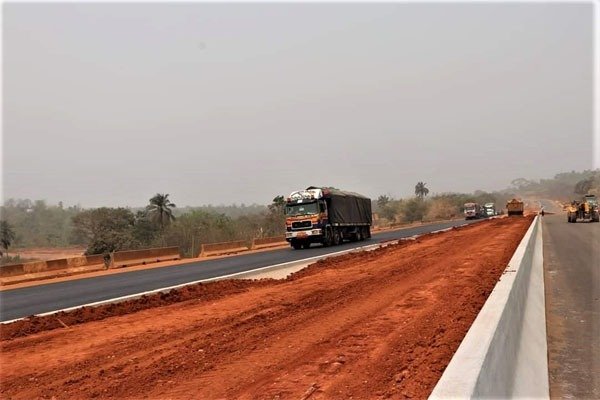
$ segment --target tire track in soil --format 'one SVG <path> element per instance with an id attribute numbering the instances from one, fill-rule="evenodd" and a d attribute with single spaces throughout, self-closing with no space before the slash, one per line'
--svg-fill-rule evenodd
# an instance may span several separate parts
<path id="1" fill-rule="evenodd" d="M 330 398 L 380 398 L 427 397 L 503 270 L 532 219 L 514 218 L 489 221 L 369 252 L 349 255 L 316 263 L 284 281 L 217 282 L 161 298 L 85 313 L 93 322 L 87 322 L 81 314 L 73 316 L 74 324 L 68 329 L 56 329 L 30 334 L 41 326 L 53 328 L 51 323 L 30 321 L 34 328 L 25 324 L 2 331 L 1 349 L 5 365 L 0 372 L 2 398 L 91 398 L 300 398 L 312 387 L 311 399 Z M 159 304 L 166 301 L 171 305 L 144 309 L 145 304 Z M 126 314 L 126 307 L 138 311 Z M 45 358 L 48 363 L 32 364 Z"/>

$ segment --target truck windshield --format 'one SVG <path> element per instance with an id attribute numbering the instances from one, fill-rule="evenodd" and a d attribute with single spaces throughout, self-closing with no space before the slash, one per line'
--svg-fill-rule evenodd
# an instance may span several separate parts
<path id="1" fill-rule="evenodd" d="M 319 213 L 318 208 L 316 201 L 312 203 L 306 203 L 291 205 L 286 205 L 285 209 L 285 213 L 287 216 L 304 215 L 315 214 Z"/>

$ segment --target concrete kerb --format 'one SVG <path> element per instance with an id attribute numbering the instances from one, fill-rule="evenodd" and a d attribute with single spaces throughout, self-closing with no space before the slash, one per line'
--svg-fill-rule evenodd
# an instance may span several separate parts
<path id="1" fill-rule="evenodd" d="M 549 398 L 549 391 L 543 271 L 542 229 L 539 217 L 536 217 L 517 248 L 502 276 L 490 295 L 431 394 L 430 399 L 467 398 L 493 397 L 498 398 Z"/>

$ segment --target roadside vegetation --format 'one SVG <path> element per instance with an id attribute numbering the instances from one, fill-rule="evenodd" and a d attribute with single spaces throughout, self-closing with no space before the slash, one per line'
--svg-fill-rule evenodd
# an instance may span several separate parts
<path id="1" fill-rule="evenodd" d="M 3 256 L 5 252 L 8 256 L 8 250 L 15 238 L 15 234 L 13 229 L 11 225 L 6 221 L 0 221 L 0 256 Z"/>
<path id="2" fill-rule="evenodd" d="M 388 195 L 381 195 L 374 201 L 373 208 L 376 218 L 376 225 L 387 226 L 405 223 L 422 222 L 458 218 L 463 218 L 464 204 L 468 202 L 475 202 L 481 204 L 493 202 L 500 208 L 515 195 L 512 191 L 492 192 L 477 191 L 471 194 L 461 193 L 435 193 L 427 199 L 422 187 L 418 183 L 415 189 L 415 197 L 396 199 Z M 429 193 L 428 189 L 424 186 L 425 190 Z"/>
<path id="3" fill-rule="evenodd" d="M 376 214 L 377 224 L 382 226 L 421 221 L 425 222 L 443 219 L 458 218 L 462 217 L 464 203 L 471 202 L 482 204 L 493 202 L 498 208 L 503 208 L 508 200 L 514 197 L 521 198 L 546 198 L 567 201 L 578 198 L 587 193 L 595 194 L 600 196 L 600 169 L 578 172 L 574 171 L 556 174 L 552 179 L 528 180 L 521 177 L 512 181 L 510 187 L 503 190 L 491 192 L 477 191 L 471 194 L 459 193 L 435 193 L 428 197 L 429 190 L 424 182 L 418 182 L 415 187 L 415 197 L 396 199 L 388 195 L 381 195 L 373 202 L 373 209 Z"/>
<path id="4" fill-rule="evenodd" d="M 590 193 L 600 195 L 600 168 L 593 170 L 585 170 L 581 172 L 572 171 L 556 174 L 552 179 L 528 180 L 523 178 L 519 178 L 512 181 L 512 188 L 515 192 L 524 197 L 535 198 L 549 198 L 564 201 L 566 202 L 580 197 L 585 194 Z"/>
<path id="5" fill-rule="evenodd" d="M 22 262 L 18 255 L 7 257 L 8 246 L 19 248 L 81 246 L 86 248 L 86 254 L 104 254 L 115 251 L 167 246 L 179 246 L 186 257 L 197 254 L 200 244 L 224 241 L 241 240 L 279 235 L 284 233 L 283 207 L 285 203 L 284 196 L 276 196 L 269 206 L 246 205 L 190 207 L 178 210 L 167 194 L 158 193 L 149 200 L 148 206 L 140 209 L 103 207 L 92 209 L 84 209 L 78 206 L 64 207 L 62 203 L 58 205 L 47 205 L 45 201 L 39 201 L 8 199 L 1 208 L 2 216 L 2 264 Z"/>
<path id="6" fill-rule="evenodd" d="M 167 194 L 158 193 L 149 199 L 147 206 L 142 208 L 108 208 L 84 209 L 80 206 L 48 205 L 44 200 L 8 199 L 0 209 L 1 213 L 0 223 L 2 264 L 22 261 L 17 253 L 8 256 L 9 249 L 17 248 L 82 246 L 86 248 L 86 254 L 105 254 L 113 251 L 168 246 L 179 246 L 184 256 L 198 255 L 200 244 L 280 235 L 284 233 L 284 195 L 275 196 L 269 205 L 243 205 L 187 207 L 178 208 Z M 477 191 L 473 193 L 435 193 L 422 181 L 417 182 L 414 189 L 414 197 L 396 198 L 385 194 L 373 199 L 374 225 L 382 227 L 415 222 L 424 222 L 462 217 L 463 205 L 468 202 L 484 203 L 493 202 L 501 209 L 512 197 L 547 198 L 567 201 L 588 193 L 600 194 L 600 169 L 556 174 L 552 179 L 530 180 L 520 178 L 513 180 L 510 187 L 504 190 L 491 192 Z"/>

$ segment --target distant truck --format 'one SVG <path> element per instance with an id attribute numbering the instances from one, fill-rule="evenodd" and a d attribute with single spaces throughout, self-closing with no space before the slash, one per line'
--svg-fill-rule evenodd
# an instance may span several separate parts
<path id="1" fill-rule="evenodd" d="M 568 206 L 567 210 L 568 222 L 575 222 L 579 221 L 592 222 L 600 222 L 600 213 L 597 199 L 595 195 L 587 194 L 589 195 L 585 195 L 582 201 L 574 201 Z"/>
<path id="2" fill-rule="evenodd" d="M 479 204 L 473 202 L 469 202 L 464 204 L 464 212 L 465 218 L 466 220 L 479 218 L 481 215 L 481 208 Z"/>
<path id="3" fill-rule="evenodd" d="M 489 203 L 484 204 L 483 209 L 483 213 L 485 217 L 489 217 L 497 215 L 496 214 L 495 204 L 491 202 Z"/>
<path id="4" fill-rule="evenodd" d="M 524 215 L 524 204 L 522 201 L 513 198 L 512 200 L 508 201 L 506 206 L 507 210 L 507 214 L 510 216 L 515 215 Z"/>
<path id="5" fill-rule="evenodd" d="M 286 222 L 286 239 L 294 249 L 308 248 L 313 243 L 320 243 L 324 246 L 336 245 L 341 244 L 345 239 L 356 241 L 367 239 L 371 237 L 370 229 L 372 222 L 371 199 L 353 192 L 349 192 L 327 187 L 319 187 L 311 186 L 304 190 L 292 192 L 286 200 L 285 210 Z"/>

